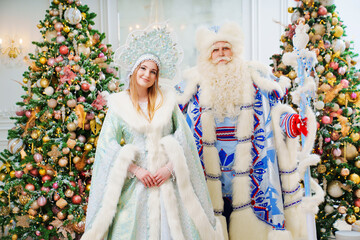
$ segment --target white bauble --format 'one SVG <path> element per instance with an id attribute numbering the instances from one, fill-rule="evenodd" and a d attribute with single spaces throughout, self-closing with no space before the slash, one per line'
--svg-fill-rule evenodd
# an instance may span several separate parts
<path id="1" fill-rule="evenodd" d="M 330 182 L 328 186 L 327 191 L 330 196 L 334 198 L 338 198 L 342 196 L 344 193 L 343 189 L 341 188 L 342 184 L 340 181 L 336 180 L 331 182 Z"/>
<path id="2" fill-rule="evenodd" d="M 54 92 L 54 91 L 53 87 L 50 86 L 44 89 L 44 93 L 48 96 L 51 96 Z"/>
<path id="3" fill-rule="evenodd" d="M 324 103 L 323 101 L 318 101 L 314 103 L 314 107 L 318 110 L 322 110 L 323 109 L 325 104 Z"/>
<path id="4" fill-rule="evenodd" d="M 328 54 L 326 54 L 325 56 L 325 60 L 328 64 L 330 62 L 331 58 L 332 57 Z"/>
<path id="5" fill-rule="evenodd" d="M 91 92 L 95 91 L 96 89 L 97 88 L 93 85 L 91 85 L 89 89 Z"/>
<path id="6" fill-rule="evenodd" d="M 316 72 L 320 73 L 321 74 L 325 71 L 325 67 L 322 65 L 318 65 L 316 68 Z"/>
<path id="7" fill-rule="evenodd" d="M 326 204 L 324 208 L 324 209 L 327 215 L 328 214 L 332 214 L 330 213 L 334 212 L 334 207 L 328 204 Z"/>
<path id="8" fill-rule="evenodd" d="M 49 30 L 45 32 L 45 37 L 47 42 L 51 42 L 52 43 L 56 41 L 56 39 L 53 41 L 52 39 L 57 37 L 57 33 L 56 30 L 50 31 Z"/>
<path id="9" fill-rule="evenodd" d="M 340 107 L 339 106 L 337 103 L 334 103 L 333 107 L 330 109 L 335 112 L 339 110 Z"/>
<path id="10" fill-rule="evenodd" d="M 333 126 L 336 131 L 340 131 L 342 127 L 338 122 L 337 124 L 336 124 Z"/>
<path id="11" fill-rule="evenodd" d="M 338 165 L 342 163 L 342 160 L 340 159 L 336 159 L 335 161 L 336 165 Z"/>
<path id="12" fill-rule="evenodd" d="M 301 16 L 300 12 L 296 11 L 291 15 L 291 21 L 292 23 L 296 23 L 297 21 Z"/>
<path id="13" fill-rule="evenodd" d="M 342 53 L 345 51 L 345 42 L 343 40 L 339 39 L 335 39 L 332 44 L 332 47 L 334 51 L 335 52 L 341 51 L 339 52 Z"/>
<path id="14" fill-rule="evenodd" d="M 65 11 L 64 16 L 65 20 L 71 24 L 74 25 L 79 24 L 82 18 L 81 12 L 77 9 L 73 8 L 69 8 Z"/>
<path id="15" fill-rule="evenodd" d="M 23 147 L 23 140 L 21 139 L 10 139 L 8 142 L 8 150 L 13 154 L 15 154 L 19 152 Z"/>

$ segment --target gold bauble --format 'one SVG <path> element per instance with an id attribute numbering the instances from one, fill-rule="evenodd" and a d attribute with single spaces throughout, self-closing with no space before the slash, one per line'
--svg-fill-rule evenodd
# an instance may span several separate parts
<path id="1" fill-rule="evenodd" d="M 43 221 L 46 222 L 48 219 L 49 221 L 49 215 L 45 214 L 42 216 Z"/>
<path id="2" fill-rule="evenodd" d="M 73 159 L 74 164 L 78 163 L 79 161 L 80 163 L 81 158 L 77 156 L 76 155 Z"/>
<path id="3" fill-rule="evenodd" d="M 358 154 L 357 148 L 353 145 L 348 143 L 346 146 L 346 159 L 349 160 L 353 160 Z M 345 152 L 343 149 L 342 152 Z M 360 180 L 359 181 L 360 183 Z"/>
<path id="4" fill-rule="evenodd" d="M 92 158 L 90 158 L 88 159 L 90 163 L 94 163 L 95 159 L 93 156 Z"/>
<path id="5" fill-rule="evenodd" d="M 71 189 L 67 189 L 65 192 L 65 196 L 69 198 L 73 197 L 74 193 Z"/>
<path id="6" fill-rule="evenodd" d="M 291 79 L 295 79 L 297 75 L 295 71 L 294 72 L 293 70 L 289 72 L 289 78 Z"/>
<path id="7" fill-rule="evenodd" d="M 355 162 L 355 166 L 358 168 L 360 168 L 360 160 L 358 160 Z"/>
<path id="8" fill-rule="evenodd" d="M 73 122 L 71 122 L 67 124 L 67 129 L 71 132 L 76 130 L 76 124 Z"/>
<path id="9" fill-rule="evenodd" d="M 317 58 L 318 62 L 322 62 L 323 61 L 323 57 L 320 55 L 318 55 Z"/>
<path id="10" fill-rule="evenodd" d="M 338 14 L 335 12 L 333 12 L 332 15 L 334 17 L 338 17 Z"/>
<path id="11" fill-rule="evenodd" d="M 89 151 L 94 147 L 90 144 L 85 144 L 84 150 L 87 151 Z"/>
<path id="12" fill-rule="evenodd" d="M 42 27 L 42 25 L 41 24 L 37 24 L 37 26 L 40 30 Z"/>
<path id="13" fill-rule="evenodd" d="M 39 172 L 40 175 L 43 176 L 46 174 L 46 170 L 44 169 L 40 169 Z"/>
<path id="14" fill-rule="evenodd" d="M 293 13 L 294 11 L 293 7 L 289 7 L 288 9 L 288 13 Z"/>
<path id="15" fill-rule="evenodd" d="M 81 14 L 84 20 L 86 17 L 86 13 L 82 12 L 84 13 L 81 13 Z"/>
<path id="16" fill-rule="evenodd" d="M 15 176 L 15 171 L 11 171 L 9 175 L 10 175 L 11 178 L 14 178 Z"/>
<path id="17" fill-rule="evenodd" d="M 95 142 L 95 138 L 92 138 L 92 137 L 88 139 L 89 144 L 90 143 L 94 143 Z"/>
<path id="18" fill-rule="evenodd" d="M 64 26 L 63 29 L 64 32 L 68 33 L 70 30 L 71 29 L 67 26 Z"/>
<path id="19" fill-rule="evenodd" d="M 58 219 L 62 220 L 66 218 L 66 213 L 60 212 L 58 212 L 57 215 Z"/>
<path id="20" fill-rule="evenodd" d="M 354 215 L 347 215 L 345 218 L 346 222 L 351 225 L 351 224 L 355 223 L 356 219 L 356 216 Z"/>
<path id="21" fill-rule="evenodd" d="M 20 195 L 19 198 L 20 203 L 23 205 L 27 204 L 29 200 L 29 197 L 26 195 Z"/>
<path id="22" fill-rule="evenodd" d="M 287 37 L 286 39 L 285 35 L 281 35 L 281 39 L 280 39 L 282 43 L 283 41 L 283 43 L 287 41 Z"/>
<path id="23" fill-rule="evenodd" d="M 59 166 L 62 167 L 66 167 L 68 163 L 68 158 L 67 157 L 63 157 L 59 159 L 58 162 Z"/>
<path id="24" fill-rule="evenodd" d="M 88 47 L 92 46 L 92 42 L 91 41 L 87 41 L 85 44 L 86 47 Z"/>
<path id="25" fill-rule="evenodd" d="M 17 240 L 18 239 L 18 235 L 17 234 L 13 234 L 12 236 L 12 240 Z"/>
<path id="26" fill-rule="evenodd" d="M 355 142 L 359 140 L 360 138 L 360 134 L 358 133 L 352 133 L 350 136 L 353 142 L 354 141 Z"/>
<path id="27" fill-rule="evenodd" d="M 1 182 L 4 181 L 4 180 L 6 176 L 6 174 L 5 173 L 1 173 L 0 176 L 0 180 Z"/>
<path id="28" fill-rule="evenodd" d="M 319 164 L 317 167 L 317 171 L 321 174 L 326 172 L 326 166 L 322 164 Z"/>
<path id="29" fill-rule="evenodd" d="M 45 135 L 42 139 L 44 143 L 45 143 L 50 141 L 50 137 L 47 135 Z"/>
<path id="30" fill-rule="evenodd" d="M 40 81 L 40 85 L 44 88 L 45 88 L 49 86 L 49 80 L 45 78 L 42 78 Z"/>
<path id="31" fill-rule="evenodd" d="M 341 26 L 337 26 L 333 29 L 334 33 L 333 35 L 338 38 L 340 38 L 343 34 L 344 31 L 342 27 Z"/>
<path id="32" fill-rule="evenodd" d="M 91 184 L 87 184 L 85 189 L 87 190 L 85 191 L 90 191 L 91 188 Z"/>
<path id="33" fill-rule="evenodd" d="M 105 117 L 106 116 L 102 113 L 99 113 L 98 116 L 99 119 L 101 119 Z"/>
<path id="34" fill-rule="evenodd" d="M 31 134 L 31 136 L 33 139 L 37 139 L 39 136 L 37 132 L 35 131 L 34 130 Z"/>
<path id="35" fill-rule="evenodd" d="M 59 4 L 61 2 L 58 0 L 53 0 L 54 4 Z"/>
<path id="36" fill-rule="evenodd" d="M 48 60 L 44 57 L 41 57 L 39 60 L 39 61 L 41 64 L 45 64 L 47 61 Z"/>
<path id="37" fill-rule="evenodd" d="M 28 82 L 28 78 L 23 78 L 23 83 L 27 84 Z"/>
<path id="38" fill-rule="evenodd" d="M 355 213 L 359 213 L 360 209 L 359 207 L 354 207 L 354 211 Z"/>
<path id="39" fill-rule="evenodd" d="M 125 145 L 125 141 L 124 138 L 121 138 L 120 144 L 121 146 Z"/>
<path id="40" fill-rule="evenodd" d="M 331 23 L 333 26 L 337 25 L 338 23 L 338 18 L 337 17 L 333 17 Z"/>
<path id="41" fill-rule="evenodd" d="M 360 176 L 358 174 L 354 173 L 349 176 L 349 180 L 354 182 L 355 184 L 359 184 L 360 182 Z"/>

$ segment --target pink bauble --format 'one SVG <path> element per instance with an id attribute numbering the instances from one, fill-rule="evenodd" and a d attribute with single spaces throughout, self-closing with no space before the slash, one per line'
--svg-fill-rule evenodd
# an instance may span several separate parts
<path id="1" fill-rule="evenodd" d="M 87 123 L 84 125 L 84 129 L 86 130 L 90 130 L 90 125 L 91 124 Z"/>
<path id="2" fill-rule="evenodd" d="M 70 181 L 71 186 L 76 187 L 76 183 L 74 181 Z"/>
<path id="3" fill-rule="evenodd" d="M 87 120 L 91 120 L 94 119 L 95 115 L 94 112 L 91 112 L 87 114 L 86 117 Z"/>
<path id="4" fill-rule="evenodd" d="M 27 163 L 26 165 L 26 169 L 30 171 L 31 169 L 32 171 L 33 167 L 31 163 Z"/>
<path id="5" fill-rule="evenodd" d="M 30 172 L 30 174 L 34 176 L 38 176 L 39 174 L 38 170 L 36 169 L 32 169 Z"/>
<path id="6" fill-rule="evenodd" d="M 76 23 L 76 28 L 81 29 L 82 27 L 82 26 L 79 22 L 77 25 Z"/>
<path id="7" fill-rule="evenodd" d="M 54 118 L 58 120 L 61 118 L 61 111 L 57 110 L 58 111 L 54 111 Z"/>
<path id="8" fill-rule="evenodd" d="M 317 129 L 321 128 L 320 127 L 320 123 L 318 121 L 317 123 Z"/>
<path id="9" fill-rule="evenodd" d="M 49 175 L 45 175 L 42 177 L 42 181 L 45 182 L 51 180 L 51 176 Z"/>
<path id="10" fill-rule="evenodd" d="M 33 156 L 36 163 L 40 163 L 43 159 L 43 156 L 39 153 L 35 153 L 34 156 Z"/>
<path id="11" fill-rule="evenodd" d="M 324 6 L 320 6 L 318 10 L 318 14 L 321 15 L 326 15 L 327 14 L 327 10 Z"/>
<path id="12" fill-rule="evenodd" d="M 75 63 L 76 62 L 80 61 L 81 57 L 79 55 L 75 55 L 74 58 Z"/>
<path id="13" fill-rule="evenodd" d="M 322 155 L 323 154 L 323 150 L 322 149 L 318 149 L 318 154 Z"/>
<path id="14" fill-rule="evenodd" d="M 71 108 L 74 108 L 76 106 L 77 102 L 75 99 L 71 99 L 67 101 L 67 106 Z"/>
<path id="15" fill-rule="evenodd" d="M 90 84 L 88 83 L 82 83 L 81 85 L 81 89 L 86 92 L 87 91 L 90 89 Z"/>
<path id="16" fill-rule="evenodd" d="M 20 178 L 21 178 L 24 173 L 23 171 L 15 171 L 15 177 Z"/>
<path id="17" fill-rule="evenodd" d="M 113 69 L 111 68 L 106 68 L 106 72 L 109 73 L 113 73 Z"/>
<path id="18" fill-rule="evenodd" d="M 101 44 L 100 43 L 99 48 L 102 52 L 106 52 L 107 51 L 107 47 L 106 44 Z"/>
<path id="19" fill-rule="evenodd" d="M 55 59 L 53 58 L 49 58 L 47 62 L 47 63 L 49 66 L 53 66 L 55 63 Z"/>
<path id="20" fill-rule="evenodd" d="M 341 108 L 339 110 L 338 108 L 337 114 L 341 115 L 343 111 Z"/>
<path id="21" fill-rule="evenodd" d="M 342 153 L 340 149 L 338 148 L 337 148 L 333 150 L 333 155 L 337 157 L 339 157 L 341 154 Z"/>
<path id="22" fill-rule="evenodd" d="M 89 24 L 88 26 L 88 30 L 92 30 L 92 25 Z"/>
<path id="23" fill-rule="evenodd" d="M 76 146 L 75 149 L 77 151 L 81 151 L 82 150 L 80 146 Z"/>
<path id="24" fill-rule="evenodd" d="M 328 137 L 324 139 L 326 143 L 329 143 L 331 140 L 332 139 Z"/>
<path id="25" fill-rule="evenodd" d="M 28 109 L 25 113 L 26 117 L 30 118 L 32 114 L 33 113 L 29 110 Z"/>
<path id="26" fill-rule="evenodd" d="M 35 190 L 35 186 L 34 185 L 29 183 L 29 185 L 28 183 L 25 187 L 26 190 L 30 191 L 34 191 Z"/>
<path id="27" fill-rule="evenodd" d="M 330 117 L 337 117 L 339 115 L 335 112 L 331 112 L 330 115 Z"/>
<path id="28" fill-rule="evenodd" d="M 329 116 L 323 116 L 322 119 L 322 123 L 324 124 L 328 124 L 332 121 L 331 120 Z"/>
<path id="29" fill-rule="evenodd" d="M 86 72 L 87 71 L 83 68 L 80 68 L 79 73 L 82 75 L 84 75 Z"/>
<path id="30" fill-rule="evenodd" d="M 354 203 L 354 204 L 356 207 L 360 207 L 360 199 L 358 198 L 357 198 Z"/>
<path id="31" fill-rule="evenodd" d="M 52 186 L 55 190 L 56 189 L 59 187 L 57 182 L 54 182 Z"/>
<path id="32" fill-rule="evenodd" d="M 105 56 L 104 53 L 102 53 L 102 52 L 98 54 L 98 58 L 103 58 Z"/>
<path id="33" fill-rule="evenodd" d="M 59 36 L 57 36 L 56 41 L 57 43 L 61 43 L 65 41 L 65 37 L 61 35 Z"/>
<path id="34" fill-rule="evenodd" d="M 48 100 L 48 106 L 51 108 L 55 108 L 57 105 L 57 101 L 55 99 L 52 99 Z"/>
<path id="35" fill-rule="evenodd" d="M 335 69 L 333 70 L 337 70 L 339 65 L 338 64 L 337 62 L 330 62 L 329 67 Z"/>
<path id="36" fill-rule="evenodd" d="M 85 102 L 86 100 L 87 99 L 83 96 L 79 96 L 81 97 L 78 97 L 77 101 L 80 102 Z"/>
<path id="37" fill-rule="evenodd" d="M 64 89 L 63 92 L 66 96 L 67 95 L 71 92 L 67 89 Z"/>
<path id="38" fill-rule="evenodd" d="M 63 61 L 63 57 L 61 56 L 59 56 L 55 58 L 55 62 L 57 62 L 58 63 Z"/>
<path id="39" fill-rule="evenodd" d="M 55 69 L 56 72 L 60 72 L 61 71 L 61 67 L 60 66 L 56 66 Z"/>
<path id="40" fill-rule="evenodd" d="M 63 46 L 60 46 L 59 50 L 60 54 L 65 55 L 69 52 L 69 50 L 67 46 L 65 45 L 61 45 Z"/>
<path id="41" fill-rule="evenodd" d="M 327 48 L 331 47 L 331 45 L 330 41 L 326 40 L 324 42 L 324 47 Z"/>
<path id="42" fill-rule="evenodd" d="M 37 230 L 35 233 L 38 237 L 39 236 L 41 235 L 41 232 Z"/>
<path id="43" fill-rule="evenodd" d="M 350 174 L 350 170 L 347 168 L 342 168 L 340 172 L 340 175 L 344 177 L 349 175 Z"/>
<path id="44" fill-rule="evenodd" d="M 77 195 L 74 195 L 72 198 L 72 203 L 76 204 L 80 204 L 82 199 L 81 200 L 81 196 Z"/>
<path id="45" fill-rule="evenodd" d="M 349 81 L 347 79 L 343 79 L 342 78 L 341 83 L 343 86 L 343 88 L 347 88 L 349 85 Z"/>
<path id="46" fill-rule="evenodd" d="M 338 72 L 340 75 L 344 75 L 346 73 L 347 69 L 346 67 L 341 67 L 338 69 Z"/>
<path id="47" fill-rule="evenodd" d="M 79 135 L 78 138 L 79 141 L 83 143 L 87 142 L 86 141 L 86 137 L 82 135 Z"/>
<path id="48" fill-rule="evenodd" d="M 55 23 L 54 27 L 57 32 L 58 30 L 58 32 L 62 30 L 63 28 L 63 24 L 60 22 L 56 22 L 58 23 Z"/>
<path id="49" fill-rule="evenodd" d="M 41 189 L 41 191 L 48 192 L 51 190 L 49 189 L 51 188 L 42 186 Z"/>
<path id="50" fill-rule="evenodd" d="M 48 225 L 47 228 L 48 230 L 52 230 L 54 227 L 52 225 Z"/>
<path id="51" fill-rule="evenodd" d="M 23 116 L 25 113 L 25 111 L 21 109 L 21 110 L 16 111 L 16 115 L 19 116 Z"/>
<path id="52" fill-rule="evenodd" d="M 354 91 L 352 94 L 351 92 L 351 97 L 352 99 L 356 99 L 357 97 L 357 95 Z"/>

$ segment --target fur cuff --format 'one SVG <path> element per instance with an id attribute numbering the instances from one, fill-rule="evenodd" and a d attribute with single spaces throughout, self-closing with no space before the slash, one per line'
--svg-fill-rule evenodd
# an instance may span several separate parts
<path id="1" fill-rule="evenodd" d="M 127 175 L 128 168 L 132 161 L 134 161 L 138 152 L 138 148 L 134 145 L 130 144 L 127 144 L 120 150 L 116 159 L 113 167 L 109 175 L 108 181 L 106 185 L 107 186 L 104 194 L 103 201 L 99 210 L 94 218 L 91 228 L 86 231 L 80 240 L 99 240 L 103 238 L 109 227 L 115 215 L 118 202 L 121 192 L 124 183 Z"/>
<path id="2" fill-rule="evenodd" d="M 200 75 L 196 67 L 195 67 L 188 69 L 183 72 L 183 76 L 186 81 L 186 85 L 184 90 L 182 94 L 180 95 L 178 94 L 176 99 L 178 104 L 180 104 L 184 105 L 189 102 L 193 95 L 196 94 L 197 90 L 197 87 L 200 81 Z"/>

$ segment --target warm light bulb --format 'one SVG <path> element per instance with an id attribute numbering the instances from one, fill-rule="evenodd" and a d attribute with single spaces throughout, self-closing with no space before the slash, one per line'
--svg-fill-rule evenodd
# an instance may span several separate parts
<path id="1" fill-rule="evenodd" d="M 140 28 L 140 25 L 136 24 L 135 28 L 136 26 L 136 29 L 138 29 Z"/>
<path id="2" fill-rule="evenodd" d="M 19 44 L 22 45 L 23 41 L 21 37 L 19 40 Z"/>

